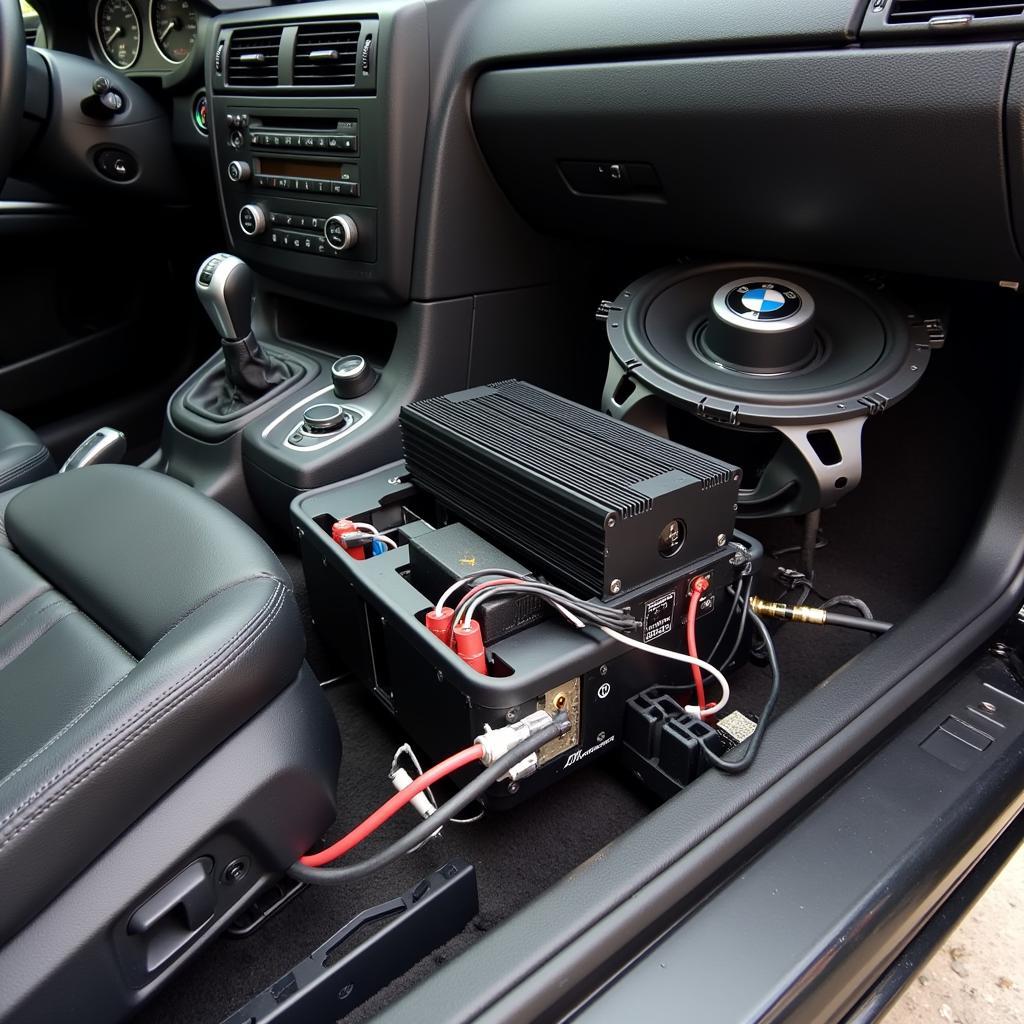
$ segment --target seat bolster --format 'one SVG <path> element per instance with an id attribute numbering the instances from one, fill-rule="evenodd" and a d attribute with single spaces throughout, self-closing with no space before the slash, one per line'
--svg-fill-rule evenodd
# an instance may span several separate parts
<path id="1" fill-rule="evenodd" d="M 302 624 L 291 591 L 278 579 L 260 574 L 219 591 L 167 631 L 144 657 L 90 708 L 39 751 L 14 776 L 0 785 L 0 944 L 12 936 L 117 837 L 298 675 L 304 652 Z"/>
<path id="2" fill-rule="evenodd" d="M 183 483 L 159 473 L 121 465 L 97 465 L 50 478 L 22 489 L 8 504 L 5 517 L 8 542 L 25 561 L 136 657 L 141 659 L 170 627 L 217 593 L 259 574 L 291 584 L 287 573 L 265 543 L 229 511 Z"/>
<path id="3" fill-rule="evenodd" d="M 22 488 L 9 489 L 11 490 L 0 491 L 0 549 L 11 549 L 12 545 L 7 534 L 6 521 L 6 513 L 12 499 L 19 494 Z"/>
<path id="4" fill-rule="evenodd" d="M 33 431 L 14 417 L 0 411 L 0 492 L 23 485 L 54 473 L 56 468 L 50 453 Z"/>

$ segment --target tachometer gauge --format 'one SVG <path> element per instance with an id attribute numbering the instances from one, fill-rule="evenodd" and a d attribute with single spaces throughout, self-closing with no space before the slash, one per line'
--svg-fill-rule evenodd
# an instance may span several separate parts
<path id="1" fill-rule="evenodd" d="M 139 56 L 141 36 L 139 19 L 132 5 L 126 0 L 100 0 L 96 10 L 96 30 L 98 41 L 104 54 L 111 64 L 120 69 L 127 69 L 135 63 Z"/>
<path id="2" fill-rule="evenodd" d="M 197 32 L 197 16 L 191 0 L 151 0 L 151 25 L 157 45 L 167 60 L 173 63 L 181 63 L 189 57 L 195 45 Z"/>

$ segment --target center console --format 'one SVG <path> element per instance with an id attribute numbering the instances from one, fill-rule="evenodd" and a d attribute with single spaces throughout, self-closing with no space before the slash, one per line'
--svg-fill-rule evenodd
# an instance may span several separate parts
<path id="1" fill-rule="evenodd" d="M 412 296 L 414 247 L 431 87 L 426 7 L 421 0 L 382 0 L 364 8 L 342 1 L 241 10 L 216 17 L 209 35 L 205 67 L 211 154 L 224 233 L 217 274 L 233 261 L 248 267 L 252 303 L 232 300 L 200 271 L 196 289 L 217 307 L 251 311 L 251 331 L 226 331 L 213 315 L 223 350 L 184 382 L 170 401 L 161 449 L 151 466 L 185 481 L 226 505 L 258 529 L 290 530 L 288 505 L 297 495 L 388 463 L 399 454 L 398 411 L 417 399 L 524 372 L 543 383 L 562 373 L 571 356 L 550 352 L 545 333 L 563 312 L 563 290 L 548 284 L 477 294 L 431 290 L 432 297 Z M 266 387 L 243 387 L 255 374 Z"/>
<path id="2" fill-rule="evenodd" d="M 211 134 L 222 213 L 231 250 L 255 268 L 282 280 L 334 295 L 350 294 L 364 301 L 404 301 L 408 296 L 428 92 L 426 24 L 422 4 L 381 3 L 373 13 L 346 14 L 335 4 L 312 4 L 280 10 L 246 11 L 220 18 L 207 66 Z"/>
<path id="3" fill-rule="evenodd" d="M 368 9 L 335 2 L 239 11 L 215 19 L 205 64 L 211 151 L 225 238 L 224 249 L 200 268 L 195 287 L 221 337 L 221 350 L 181 385 L 169 405 L 161 449 L 151 464 L 211 495 L 257 527 L 287 527 L 287 505 L 297 493 L 395 457 L 398 409 L 420 389 L 446 390 L 465 381 L 472 301 L 445 302 L 442 308 L 408 301 L 429 92 L 427 22 L 420 0 L 382 0 Z M 450 360 L 438 362 L 418 340 L 436 329 L 444 336 Z M 226 293 L 226 267 L 244 284 Z"/>

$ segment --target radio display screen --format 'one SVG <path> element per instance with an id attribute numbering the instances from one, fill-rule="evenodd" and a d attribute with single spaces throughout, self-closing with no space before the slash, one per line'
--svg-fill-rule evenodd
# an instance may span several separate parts
<path id="1" fill-rule="evenodd" d="M 258 161 L 258 173 L 279 177 L 291 177 L 335 181 L 356 181 L 355 165 L 324 161 L 314 161 L 285 158 L 259 156 Z"/>

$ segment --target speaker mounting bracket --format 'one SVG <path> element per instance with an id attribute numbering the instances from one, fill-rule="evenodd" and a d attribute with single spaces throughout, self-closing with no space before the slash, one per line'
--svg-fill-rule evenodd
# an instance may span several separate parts
<path id="1" fill-rule="evenodd" d="M 852 281 L 819 271 L 780 264 L 721 263 L 663 268 L 634 282 L 599 310 L 611 349 L 602 405 L 607 414 L 667 435 L 666 407 L 674 405 L 723 430 L 775 430 L 783 440 L 750 489 L 740 493 L 740 515 L 748 518 L 799 514 L 833 504 L 856 487 L 862 474 L 861 435 L 865 420 L 885 410 L 910 392 L 926 370 L 931 351 L 941 346 L 946 337 L 941 318 L 921 316 L 875 281 Z"/>

